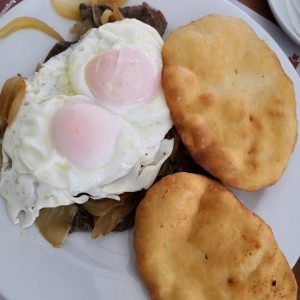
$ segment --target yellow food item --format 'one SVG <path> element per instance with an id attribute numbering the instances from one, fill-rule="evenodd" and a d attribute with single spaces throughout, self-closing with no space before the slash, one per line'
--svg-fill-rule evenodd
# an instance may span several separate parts
<path id="1" fill-rule="evenodd" d="M 15 116 L 23 99 L 25 91 L 25 82 L 21 76 L 14 76 L 14 77 L 7 79 L 4 84 L 1 91 L 0 96 L 0 131 L 2 136 L 7 126 L 11 123 Z"/>
<path id="2" fill-rule="evenodd" d="M 249 210 L 225 187 L 220 183 L 201 175 L 186 173 L 177 173 L 165 177 L 149 189 L 145 197 L 137 208 L 134 231 L 134 245 L 139 273 L 149 291 L 151 299 L 178 300 L 194 299 L 217 300 L 228 299 L 232 300 L 275 299 L 296 299 L 297 291 L 297 285 L 292 271 L 278 245 L 269 226 L 260 218 Z"/>
<path id="3" fill-rule="evenodd" d="M 0 38 L 3 38 L 15 32 L 16 31 L 24 29 L 34 29 L 39 30 L 52 37 L 58 41 L 64 41 L 63 37 L 51 27 L 44 22 L 38 19 L 31 17 L 18 17 L 13 20 L 2 28 L 0 30 Z"/>
<path id="4" fill-rule="evenodd" d="M 112 7 L 115 5 L 119 6 L 124 4 L 128 1 L 126 0 L 52 0 L 52 4 L 57 13 L 62 16 L 66 18 L 76 20 L 80 20 L 80 15 L 79 6 L 82 2 L 88 5 L 106 5 Z"/>
<path id="5" fill-rule="evenodd" d="M 179 133 L 183 142 L 196 162 L 214 176 L 223 182 L 233 187 L 249 191 L 257 190 L 273 184 L 280 178 L 286 168 L 296 142 L 297 132 L 296 104 L 293 83 L 283 70 L 278 59 L 272 50 L 260 39 L 246 22 L 238 18 L 215 15 L 209 15 L 174 31 L 167 37 L 162 51 L 163 63 L 163 85 L 168 105 L 170 109 L 175 126 Z"/>

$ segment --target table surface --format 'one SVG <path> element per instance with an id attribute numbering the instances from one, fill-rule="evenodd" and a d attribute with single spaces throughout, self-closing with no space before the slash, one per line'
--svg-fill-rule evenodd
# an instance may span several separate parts
<path id="1" fill-rule="evenodd" d="M 237 0 L 240 2 L 246 5 L 261 15 L 265 17 L 271 21 L 277 24 L 268 4 L 267 0 Z M 297 263 L 293 269 L 298 285 L 298 295 L 297 300 L 300 300 L 300 258 Z"/>

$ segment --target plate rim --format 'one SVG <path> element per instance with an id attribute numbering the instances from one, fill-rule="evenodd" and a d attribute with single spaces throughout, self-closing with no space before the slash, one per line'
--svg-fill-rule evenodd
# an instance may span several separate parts
<path id="1" fill-rule="evenodd" d="M 263 33 L 266 37 L 270 37 L 272 41 L 273 47 L 274 45 L 277 50 L 278 47 L 282 53 L 280 54 L 279 61 L 282 57 L 282 54 L 284 54 L 286 62 L 288 60 L 287 59 L 283 51 L 278 44 L 266 30 L 256 21 L 250 16 L 241 9 L 232 3 L 227 0 L 216 0 L 212 2 L 223 2 L 233 7 L 236 13 L 245 17 L 243 17 L 244 20 L 245 18 L 248 23 L 255 24 L 255 28 L 252 28 L 256 31 L 257 27 L 261 32 L 261 29 Z M 293 81 L 297 79 L 300 84 L 300 79 L 298 75 L 294 69 L 294 72 L 291 66 L 288 73 L 293 75 Z M 299 256 L 300 254 L 300 245 L 298 250 Z M 0 288 L 0 300 L 2 291 Z M 299 144 L 299 140 L 298 138 L 297 144 Z M 150 0 L 149 3 L 154 2 Z M 19 226 L 17 225 L 13 225 L 12 223 L 12 226 Z M 189 0 L 192 1 L 197 1 L 195 0 Z M 298 97 L 300 100 L 299 96 L 298 94 Z M 299 115 L 298 113 L 298 117 L 299 119 Z M 0 234 L 1 236 L 1 232 L 0 230 Z M 1 279 L 1 275 L 0 273 L 0 277 Z M 15 8 L 11 9 L 14 10 L 14 9 Z M 35 1 L 30 1 L 33 2 Z M 137 1 L 140 2 L 142 1 Z"/>
<path id="2" fill-rule="evenodd" d="M 295 31 L 290 23 L 282 15 L 282 9 L 288 14 L 286 7 L 284 2 L 287 0 L 279 0 L 281 1 L 275 0 L 267 0 L 271 10 L 276 20 L 284 32 L 288 35 L 291 40 L 299 46 L 300 46 L 300 38 L 295 32 Z"/>

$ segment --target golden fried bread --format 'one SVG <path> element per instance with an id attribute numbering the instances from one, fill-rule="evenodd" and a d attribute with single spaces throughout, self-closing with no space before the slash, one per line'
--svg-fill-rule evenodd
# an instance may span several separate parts
<path id="1" fill-rule="evenodd" d="M 264 41 L 260 40 L 252 29 L 242 20 L 236 18 L 217 15 L 209 15 L 172 32 L 165 41 L 162 52 L 163 62 L 163 85 L 167 101 L 175 125 L 185 145 L 196 162 L 210 173 L 228 185 L 244 190 L 253 191 L 273 184 L 280 178 L 286 167 L 297 138 L 297 129 L 296 106 L 293 84 L 284 72 L 276 56 Z"/>
<path id="2" fill-rule="evenodd" d="M 296 299 L 297 286 L 293 273 L 275 240 L 271 229 L 264 221 L 249 210 L 226 188 L 220 183 L 204 176 L 183 172 L 169 175 L 152 186 L 138 207 L 136 215 L 134 233 L 134 244 L 138 269 L 152 299 L 177 300 L 218 300 L 235 299 L 239 300 L 268 299 Z"/>

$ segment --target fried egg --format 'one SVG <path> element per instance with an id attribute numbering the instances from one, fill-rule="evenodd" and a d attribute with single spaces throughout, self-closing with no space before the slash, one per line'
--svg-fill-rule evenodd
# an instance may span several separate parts
<path id="1" fill-rule="evenodd" d="M 154 181 L 162 164 L 171 154 L 173 147 L 173 140 L 164 139 L 166 134 L 173 125 L 161 85 L 161 72 L 162 68 L 161 51 L 163 41 L 155 29 L 135 19 L 125 19 L 118 22 L 107 24 L 91 30 L 77 43 L 43 64 L 40 70 L 27 79 L 24 99 L 13 122 L 6 130 L 3 140 L 3 166 L 1 172 L 0 193 L 5 200 L 8 213 L 13 223 L 21 223 L 24 228 L 33 224 L 41 208 L 58 206 L 85 202 L 89 199 L 100 199 L 106 197 L 118 200 L 120 194 L 149 188 Z"/>

